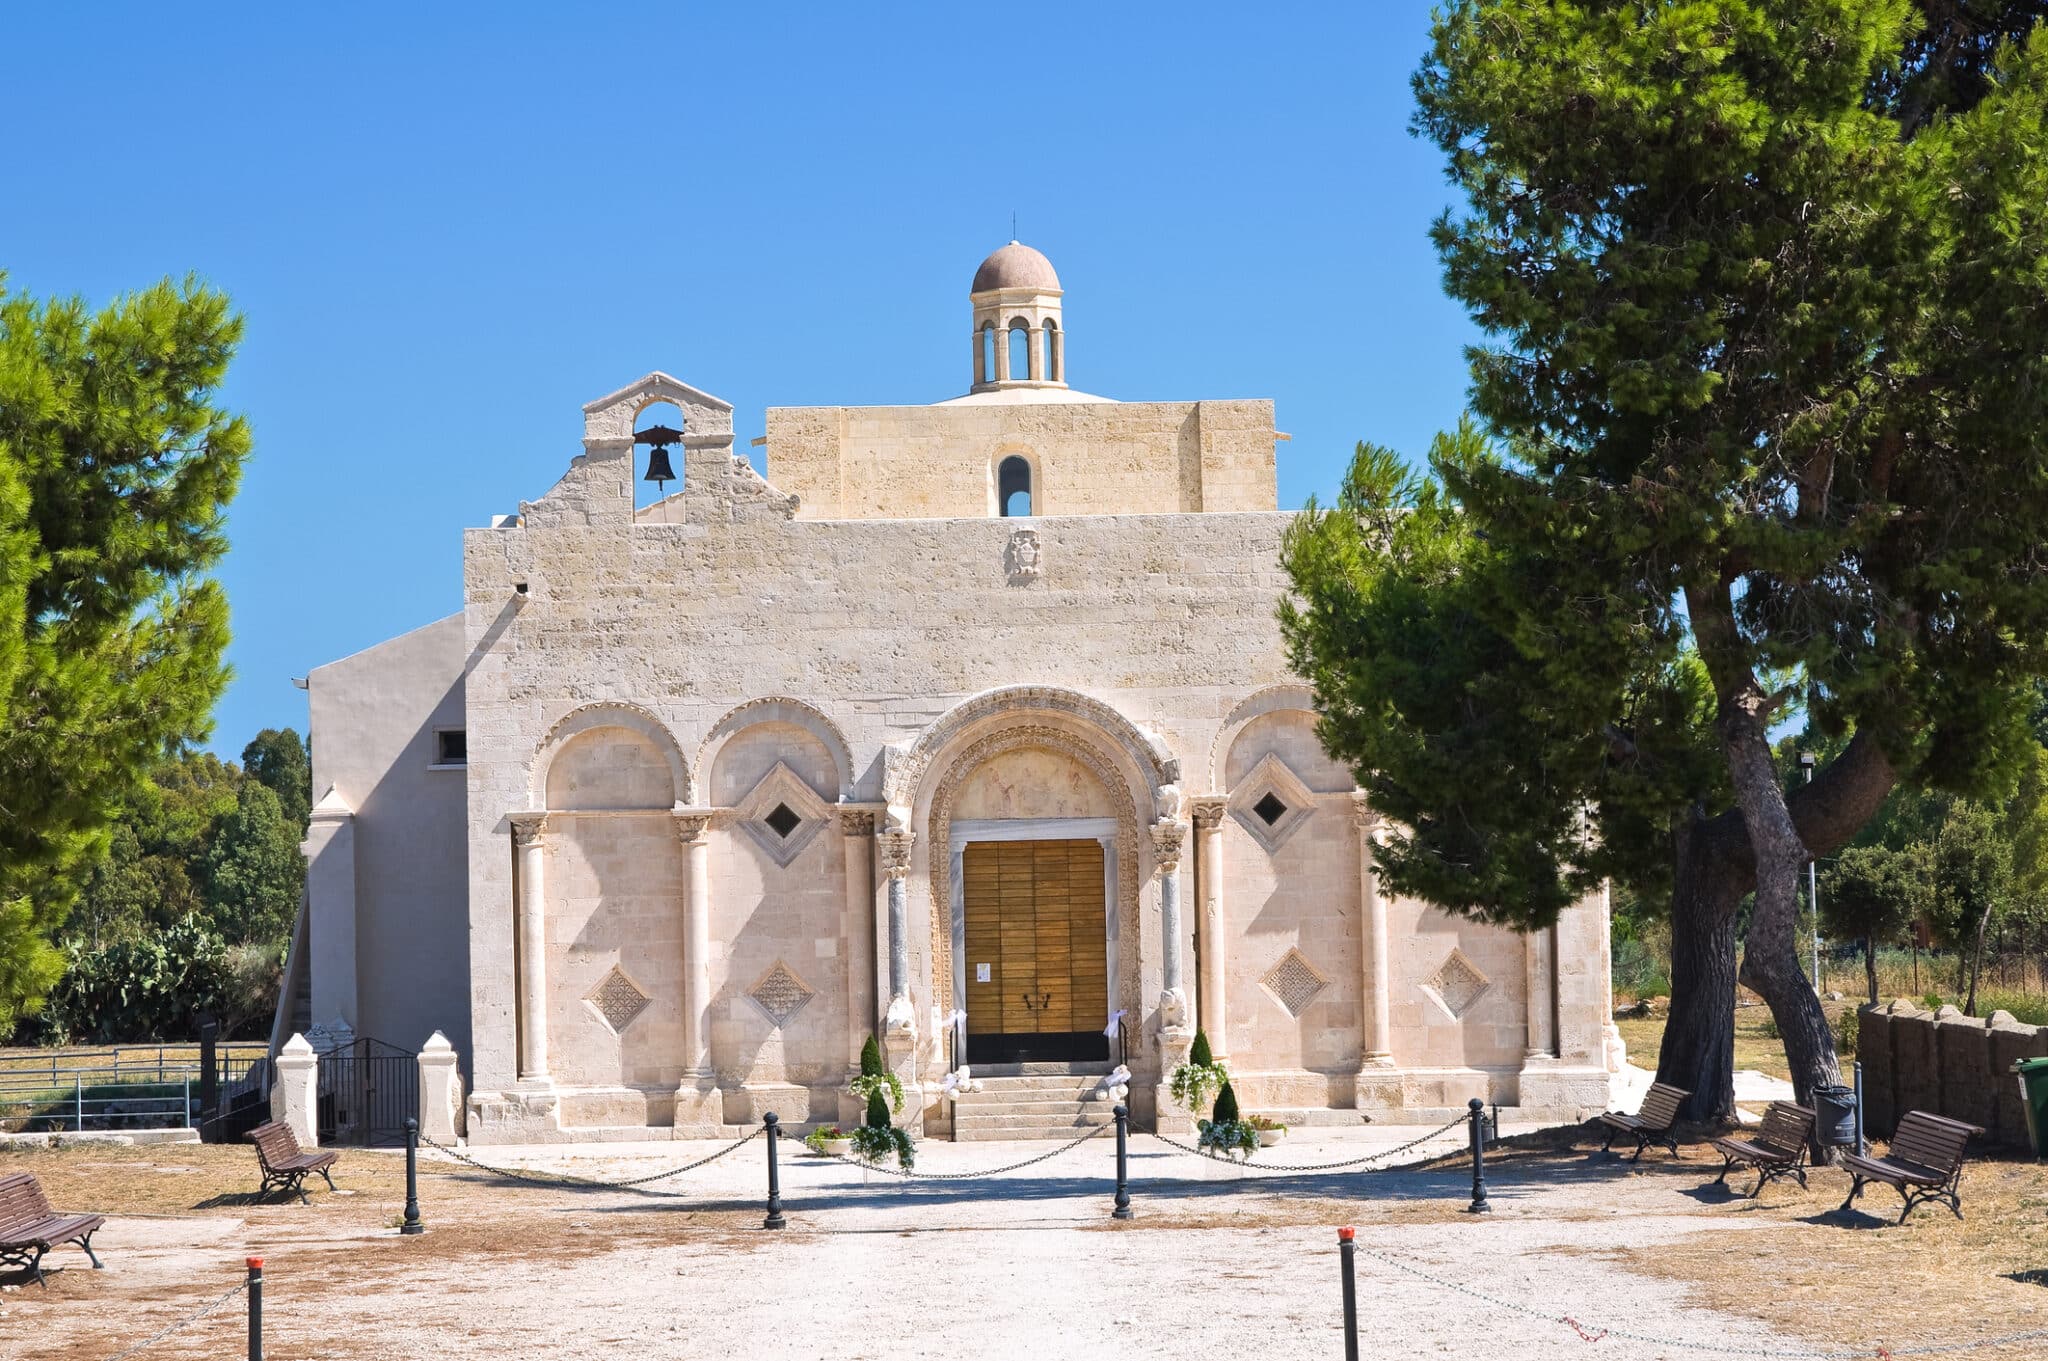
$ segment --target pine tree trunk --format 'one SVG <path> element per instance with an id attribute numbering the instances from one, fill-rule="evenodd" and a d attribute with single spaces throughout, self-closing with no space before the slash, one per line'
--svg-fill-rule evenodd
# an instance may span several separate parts
<path id="1" fill-rule="evenodd" d="M 1734 1117 L 1732 1078 L 1736 965 L 1735 923 L 1744 887 L 1722 858 L 1717 860 L 1707 852 L 1705 831 L 1697 821 L 1679 833 L 1672 917 L 1672 990 L 1670 1010 L 1659 1054 L 1656 1079 L 1691 1092 L 1681 1114 L 1688 1120 L 1723 1122 Z"/>
<path id="2" fill-rule="evenodd" d="M 1875 961 L 1874 938 L 1867 935 L 1863 938 L 1869 1001 L 1874 1007 L 1879 1001 L 1879 984 Z"/>

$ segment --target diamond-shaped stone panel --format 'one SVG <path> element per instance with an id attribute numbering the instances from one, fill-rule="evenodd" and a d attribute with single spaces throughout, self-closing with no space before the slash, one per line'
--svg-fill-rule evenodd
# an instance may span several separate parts
<path id="1" fill-rule="evenodd" d="M 622 1031 L 648 1004 L 650 1000 L 616 964 L 586 998 L 597 1010 L 615 1032 Z"/>
<path id="2" fill-rule="evenodd" d="M 1328 985 L 1328 981 L 1319 974 L 1296 949 L 1290 948 L 1262 978 L 1263 984 L 1292 1016 L 1298 1018 L 1312 1002 Z"/>
<path id="3" fill-rule="evenodd" d="M 816 992 L 779 961 L 748 993 L 752 999 L 778 1028 L 783 1027 L 811 1001 Z"/>
<path id="4" fill-rule="evenodd" d="M 1454 948 L 1451 953 L 1426 982 L 1454 1017 L 1461 1017 L 1491 986 L 1490 981 L 1462 952 Z"/>

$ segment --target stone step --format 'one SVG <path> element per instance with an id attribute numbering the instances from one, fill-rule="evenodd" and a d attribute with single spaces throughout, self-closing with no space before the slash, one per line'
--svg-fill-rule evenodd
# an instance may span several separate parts
<path id="1" fill-rule="evenodd" d="M 1105 1061 L 1095 1062 L 1071 1062 L 1067 1063 L 1041 1062 L 1002 1064 L 978 1064 L 970 1065 L 975 1078 L 1062 1077 L 1099 1077 L 1112 1071 L 1113 1065 Z"/>
<path id="2" fill-rule="evenodd" d="M 1071 1138 L 1089 1129 L 1109 1124 L 1109 1117 L 1062 1115 L 1017 1115 L 983 1116 L 971 1120 L 955 1117 L 953 1136 L 956 1141 L 1059 1139 Z"/>
<path id="3" fill-rule="evenodd" d="M 972 1076 L 979 1090 L 965 1094 L 969 1096 L 1012 1093 L 1052 1091 L 1080 1094 L 1098 1089 L 1102 1079 L 1097 1075 L 1074 1076 L 986 1077 L 977 1072 Z"/>
<path id="4" fill-rule="evenodd" d="M 1077 1100 L 1070 1096 L 1028 1100 L 1014 1099 L 975 1101 L 971 1094 L 955 1103 L 956 1119 L 995 1115 L 1073 1115 L 1085 1110 L 1107 1113 L 1115 1103 Z"/>

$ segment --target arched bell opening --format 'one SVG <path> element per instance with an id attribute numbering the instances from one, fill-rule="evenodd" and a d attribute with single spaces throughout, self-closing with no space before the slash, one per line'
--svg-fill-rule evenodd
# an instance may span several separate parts
<path id="1" fill-rule="evenodd" d="M 680 408 L 670 402 L 658 401 L 642 407 L 635 415 L 634 434 L 639 489 L 635 504 L 642 506 L 657 502 L 681 490 L 685 418 Z"/>

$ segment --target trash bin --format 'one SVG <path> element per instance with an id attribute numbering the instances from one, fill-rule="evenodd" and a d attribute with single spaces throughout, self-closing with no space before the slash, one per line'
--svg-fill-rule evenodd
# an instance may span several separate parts
<path id="1" fill-rule="evenodd" d="M 1854 1147 L 1856 1140 L 1856 1102 L 1854 1089 L 1842 1085 L 1816 1086 L 1812 1092 L 1812 1103 L 1816 1116 L 1815 1135 L 1823 1145 Z"/>
<path id="2" fill-rule="evenodd" d="M 2038 1159 L 2048 1157 L 2048 1057 L 2018 1060 L 2011 1070 L 2018 1075 L 2031 1145 Z"/>

